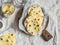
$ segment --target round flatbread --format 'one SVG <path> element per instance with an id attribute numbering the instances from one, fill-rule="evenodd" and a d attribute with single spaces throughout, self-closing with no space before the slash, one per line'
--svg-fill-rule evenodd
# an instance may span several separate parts
<path id="1" fill-rule="evenodd" d="M 34 5 L 30 7 L 28 11 L 28 15 L 25 20 L 24 23 L 24 25 L 27 30 L 30 34 L 34 35 L 38 34 L 41 29 L 44 16 L 44 15 L 40 7 L 36 5 Z"/>
<path id="2" fill-rule="evenodd" d="M 0 38 L 0 44 L 3 45 L 14 45 L 16 41 L 16 35 L 12 33 L 4 33 Z"/>

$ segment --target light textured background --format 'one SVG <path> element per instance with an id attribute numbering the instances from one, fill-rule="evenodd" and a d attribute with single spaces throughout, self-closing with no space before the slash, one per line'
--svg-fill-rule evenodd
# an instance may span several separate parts
<path id="1" fill-rule="evenodd" d="M 39 36 L 30 36 L 22 32 L 22 31 L 19 30 L 19 29 L 17 28 L 18 26 L 17 25 L 18 24 L 18 21 L 17 20 L 18 20 L 18 18 L 15 18 L 16 16 L 19 17 L 21 14 L 20 14 L 20 11 L 22 11 L 22 10 L 19 10 L 19 8 L 18 8 L 18 11 L 17 8 L 16 9 L 15 13 L 13 15 L 15 15 L 8 19 L 7 21 L 8 21 L 8 26 L 7 27 L 11 27 L 9 29 L 7 29 L 9 32 L 13 32 L 16 33 L 17 36 L 17 42 L 16 42 L 16 45 L 60 45 L 60 24 L 59 23 L 60 23 L 60 0 L 40 0 L 40 3 L 42 7 L 44 7 L 45 9 L 48 9 L 46 11 L 48 10 L 49 11 L 50 10 L 51 13 L 55 13 L 51 15 L 54 15 L 54 16 L 56 15 L 57 16 L 57 20 L 59 21 L 57 22 L 58 24 L 57 24 L 57 27 L 58 27 L 57 33 L 58 32 L 57 38 L 58 38 L 57 40 L 56 43 L 53 43 L 54 41 L 48 41 L 48 42 L 43 41 L 43 39 L 40 39 L 40 37 Z M 18 14 L 16 14 L 19 11 L 19 13 Z M 19 16 L 18 14 L 20 14 Z M 14 19 L 12 20 L 12 19 Z M 15 20 L 15 19 L 17 19 Z M 12 22 L 14 22 L 12 23 Z M 1 4 L 1 3 L 0 3 Z M 12 25 L 11 24 L 12 24 Z M 10 26 L 11 25 L 11 26 Z M 41 40 L 42 40 L 42 41 Z M 57 44 L 56 44 L 57 43 Z"/>

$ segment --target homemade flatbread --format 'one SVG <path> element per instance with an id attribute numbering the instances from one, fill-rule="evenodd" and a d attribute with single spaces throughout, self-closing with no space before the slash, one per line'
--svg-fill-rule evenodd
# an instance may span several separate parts
<path id="1" fill-rule="evenodd" d="M 36 5 L 33 6 L 28 9 L 28 15 L 25 20 L 24 23 L 24 25 L 27 30 L 30 34 L 35 35 L 39 33 L 41 29 L 44 16 L 44 15 L 40 7 Z"/>
<path id="2" fill-rule="evenodd" d="M 0 38 L 0 45 L 14 45 L 16 41 L 16 35 L 12 33 L 4 33 Z"/>

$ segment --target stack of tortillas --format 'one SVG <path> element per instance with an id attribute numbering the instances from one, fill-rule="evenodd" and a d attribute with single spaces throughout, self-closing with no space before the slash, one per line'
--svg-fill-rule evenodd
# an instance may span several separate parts
<path id="1" fill-rule="evenodd" d="M 27 30 L 30 34 L 35 35 L 39 33 L 41 29 L 44 16 L 44 15 L 41 9 L 38 5 L 34 5 L 30 7 L 28 11 L 28 15 L 24 22 L 24 25 Z"/>
<path id="2" fill-rule="evenodd" d="M 7 33 L 3 34 L 0 38 L 0 45 L 14 45 L 16 41 L 16 35 L 12 33 Z"/>

